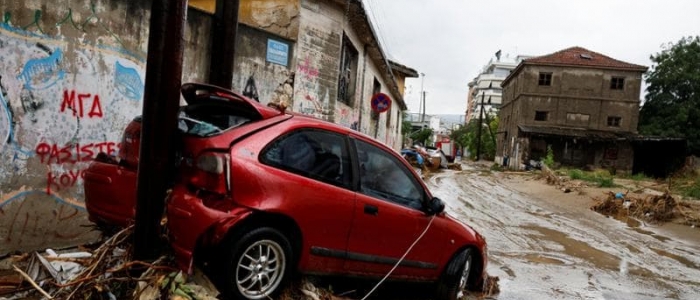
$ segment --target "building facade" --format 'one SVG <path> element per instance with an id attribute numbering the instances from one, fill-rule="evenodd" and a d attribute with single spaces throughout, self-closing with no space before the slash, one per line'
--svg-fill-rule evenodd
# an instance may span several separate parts
<path id="1" fill-rule="evenodd" d="M 127 123 L 142 113 L 142 107 L 149 31 L 150 1 L 122 0 L 26 0 L 22 1 L 0 1 L 5 20 L 0 25 L 0 183 L 0 256 L 13 251 L 25 251 L 49 247 L 63 247 L 97 239 L 99 235 L 84 225 L 89 224 L 84 208 L 82 176 L 90 161 L 100 152 L 115 154 L 119 148 L 122 132 Z M 393 69 L 378 41 L 360 0 L 274 0 L 266 1 L 240 0 L 239 17 L 232 88 L 265 104 L 274 101 L 286 101 L 290 110 L 344 125 L 370 135 L 399 151 L 401 144 L 402 111 L 407 109 L 402 97 L 403 76 L 417 76 L 407 67 Z M 211 52 L 215 0 L 191 0 L 185 23 L 183 70 L 183 82 L 208 82 Z M 376 115 L 371 111 L 370 99 L 377 91 L 389 95 L 393 101 L 390 110 Z"/>
<path id="2" fill-rule="evenodd" d="M 521 168 L 531 160 L 541 160 L 551 147 L 556 162 L 579 167 L 602 167 L 614 171 L 632 172 L 634 156 L 633 142 L 636 138 L 642 76 L 647 67 L 616 60 L 602 54 L 579 47 L 573 47 L 547 55 L 523 60 L 503 82 L 503 103 L 499 113 L 500 121 L 497 137 L 496 163 L 506 163 L 512 168 Z"/>
<path id="3" fill-rule="evenodd" d="M 479 75 L 468 84 L 469 90 L 467 99 L 466 124 L 474 118 L 478 118 L 483 105 L 483 110 L 484 114 L 497 115 L 502 103 L 502 89 L 501 84 L 511 72 L 526 56 L 509 57 L 508 55 L 502 57 L 500 51 L 496 53 L 495 61 L 492 57 L 487 65 L 485 65 Z"/>

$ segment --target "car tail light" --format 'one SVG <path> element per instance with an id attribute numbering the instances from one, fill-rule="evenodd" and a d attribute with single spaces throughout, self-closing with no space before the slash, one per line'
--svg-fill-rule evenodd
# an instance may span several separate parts
<path id="1" fill-rule="evenodd" d="M 230 156 L 226 153 L 207 151 L 200 155 L 195 159 L 193 171 L 190 175 L 189 182 L 195 188 L 208 192 L 221 195 L 225 195 L 229 193 L 231 189 L 230 166 Z"/>

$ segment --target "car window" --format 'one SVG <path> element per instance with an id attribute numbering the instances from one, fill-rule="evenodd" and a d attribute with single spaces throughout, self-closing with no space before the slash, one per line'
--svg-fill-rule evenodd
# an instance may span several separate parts
<path id="1" fill-rule="evenodd" d="M 263 152 L 261 156 L 262 162 L 269 165 L 331 184 L 349 188 L 351 176 L 350 163 L 344 136 L 329 132 L 317 130 L 301 130 L 283 136 L 272 142 Z"/>
<path id="2" fill-rule="evenodd" d="M 248 111 L 239 108 L 230 103 L 198 103 L 200 104 L 188 105 L 181 108 L 178 117 L 178 129 L 182 132 L 188 134 L 204 137 L 215 135 L 221 133 L 230 129 L 238 127 L 260 118 Z"/>
<path id="3" fill-rule="evenodd" d="M 356 141 L 356 144 L 360 174 L 360 191 L 366 195 L 379 198 L 399 204 L 421 210 L 423 197 L 422 188 L 416 181 L 414 176 L 410 172 L 396 157 L 373 145 L 360 141 Z"/>

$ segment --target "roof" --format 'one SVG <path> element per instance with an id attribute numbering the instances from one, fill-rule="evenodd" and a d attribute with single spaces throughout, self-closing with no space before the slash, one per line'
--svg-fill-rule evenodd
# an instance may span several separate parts
<path id="1" fill-rule="evenodd" d="M 360 39 L 366 46 L 366 50 L 370 58 L 378 65 L 377 67 L 387 83 L 387 87 L 393 97 L 392 97 L 399 105 L 402 110 L 407 110 L 407 106 L 400 91 L 389 62 L 379 41 L 378 35 L 376 33 L 365 8 L 361 0 L 333 0 L 338 4 L 343 6 L 350 24 L 357 32 Z"/>
<path id="2" fill-rule="evenodd" d="M 394 71 L 398 72 L 402 74 L 406 77 L 409 77 L 414 78 L 419 76 L 419 75 L 416 70 L 391 60 L 389 60 L 389 64 L 393 71 Z"/>
<path id="3" fill-rule="evenodd" d="M 525 63 L 535 64 L 575 66 L 598 67 L 644 71 L 648 70 L 646 66 L 638 65 L 614 59 L 605 55 L 581 47 L 575 46 L 546 55 L 530 58 L 524 60 Z"/>
<path id="4" fill-rule="evenodd" d="M 569 67 L 592 68 L 631 71 L 646 72 L 648 67 L 641 65 L 634 64 L 618 60 L 597 52 L 586 49 L 582 47 L 575 46 L 558 51 L 550 54 L 524 59 L 512 73 L 506 78 L 502 84 L 504 86 L 526 65 L 535 65 L 554 66 Z"/>
<path id="5" fill-rule="evenodd" d="M 607 131 L 573 127 L 547 126 L 535 125 L 518 125 L 518 127 L 522 132 L 537 136 L 555 136 L 575 138 L 590 140 L 606 141 L 627 140 L 631 141 L 639 139 L 640 135 L 630 132 Z"/>

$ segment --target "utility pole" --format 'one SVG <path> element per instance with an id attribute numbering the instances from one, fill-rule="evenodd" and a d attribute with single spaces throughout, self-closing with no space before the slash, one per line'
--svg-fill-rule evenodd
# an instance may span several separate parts
<path id="1" fill-rule="evenodd" d="M 214 21 L 212 25 L 211 46 L 209 83 L 228 89 L 232 88 L 236 39 L 238 20 L 239 0 L 216 0 L 216 11 L 213 17 Z"/>
<path id="2" fill-rule="evenodd" d="M 478 123 L 477 134 L 477 140 L 476 159 L 477 162 L 480 158 L 481 146 L 482 124 L 482 120 L 484 112 L 484 101 L 485 93 L 486 92 L 482 91 L 480 110 Z"/>
<path id="3" fill-rule="evenodd" d="M 137 174 L 137 197 L 134 232 L 134 260 L 151 260 L 157 258 L 162 248 L 159 229 L 165 201 L 168 178 L 165 174 L 171 174 L 175 159 L 173 155 L 174 134 L 177 129 L 177 117 L 179 106 L 184 46 L 183 37 L 186 18 L 187 0 L 152 0 L 147 60 L 141 134 L 141 141 Z"/>
<path id="4" fill-rule="evenodd" d="M 424 117 L 425 97 L 425 93 L 423 87 L 425 74 L 424 73 L 420 73 L 421 77 L 421 86 L 419 108 L 419 112 L 421 115 L 420 122 L 423 123 L 424 121 Z"/>

